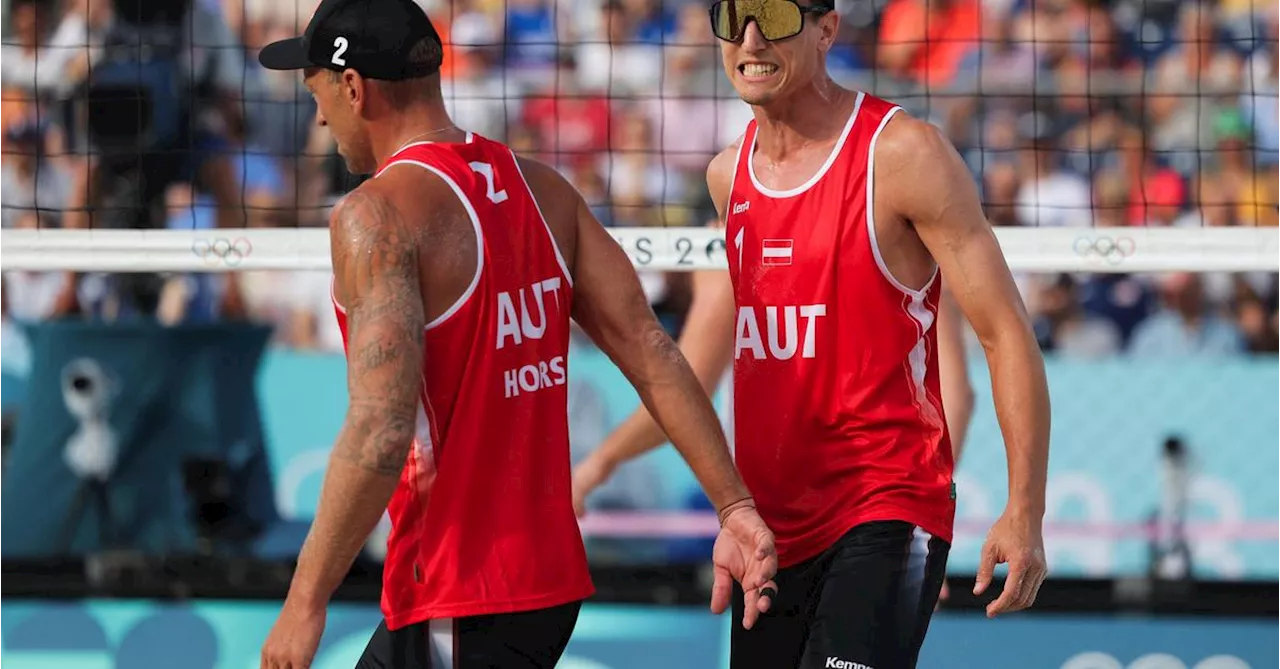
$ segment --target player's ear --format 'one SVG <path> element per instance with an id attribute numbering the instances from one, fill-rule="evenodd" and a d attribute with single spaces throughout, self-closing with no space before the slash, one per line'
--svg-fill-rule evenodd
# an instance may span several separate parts
<path id="1" fill-rule="evenodd" d="M 839 13 L 833 9 L 825 13 L 819 18 L 820 36 L 820 43 L 824 52 L 830 49 L 834 42 L 839 30 L 839 24 L 840 20 Z"/>
<path id="2" fill-rule="evenodd" d="M 341 74 L 342 84 L 341 89 L 344 97 L 358 115 L 367 100 L 369 82 L 361 75 L 353 69 L 346 69 Z"/>

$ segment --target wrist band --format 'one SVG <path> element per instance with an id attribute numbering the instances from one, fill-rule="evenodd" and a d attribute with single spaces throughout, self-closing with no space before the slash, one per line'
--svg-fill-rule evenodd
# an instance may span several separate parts
<path id="1" fill-rule="evenodd" d="M 723 507 L 718 513 L 719 526 L 723 527 L 725 521 L 733 512 L 742 508 L 755 508 L 753 496 L 747 496 L 731 503 Z"/>

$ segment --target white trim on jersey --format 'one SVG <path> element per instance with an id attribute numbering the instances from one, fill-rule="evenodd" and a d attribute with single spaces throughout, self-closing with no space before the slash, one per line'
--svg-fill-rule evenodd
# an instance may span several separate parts
<path id="1" fill-rule="evenodd" d="M 436 456 L 430 407 L 425 376 L 420 381 L 420 393 L 415 424 L 415 436 L 412 444 L 416 460 L 420 469 L 414 472 L 416 479 L 415 483 L 419 491 L 425 492 L 432 490 L 438 470 L 436 464 Z"/>
<path id="2" fill-rule="evenodd" d="M 894 107 L 887 111 L 871 138 L 868 148 L 865 203 L 868 240 L 876 265 L 886 281 L 906 296 L 907 300 L 902 308 L 918 328 L 917 340 L 908 354 L 908 380 L 913 390 L 914 401 L 924 420 L 935 426 L 942 424 L 941 411 L 929 399 L 925 382 L 929 354 L 926 335 L 936 320 L 936 312 L 926 303 L 927 293 L 940 273 L 936 263 L 933 272 L 922 288 L 913 289 L 900 282 L 890 271 L 882 255 L 878 241 L 874 213 L 874 173 L 875 149 L 879 136 L 892 118 L 902 108 Z"/>
<path id="3" fill-rule="evenodd" d="M 453 191 L 463 205 L 472 224 L 476 239 L 476 249 L 477 253 L 476 268 L 470 284 L 461 296 L 445 311 L 425 326 L 427 330 L 434 329 L 445 322 L 462 308 L 474 293 L 484 269 L 484 236 L 478 216 L 473 206 L 460 186 L 442 171 L 435 167 L 420 161 L 408 159 L 399 159 L 387 164 L 378 174 L 378 177 L 388 169 L 398 164 L 409 164 L 418 166 L 431 172 L 443 180 Z"/>
<path id="4" fill-rule="evenodd" d="M 865 201 L 867 233 L 874 259 L 881 273 L 888 282 L 906 295 L 922 300 L 939 273 L 936 265 L 933 273 L 923 287 L 917 290 L 908 287 L 900 282 L 889 270 L 883 258 L 878 242 L 874 214 L 874 173 L 875 149 L 879 136 L 891 119 L 902 108 L 893 106 L 884 116 L 869 142 L 866 175 L 866 188 Z"/>
<path id="5" fill-rule="evenodd" d="M 562 272 L 564 278 L 569 286 L 573 287 L 573 279 L 550 226 L 533 192 L 532 188 L 524 174 L 514 151 L 509 149 L 513 163 L 537 212 L 547 234 L 550 243 Z"/>
<path id="6" fill-rule="evenodd" d="M 819 170 L 806 182 L 795 188 L 783 191 L 773 190 L 762 185 L 758 179 L 754 170 L 753 161 L 754 152 L 757 142 L 759 129 L 758 124 L 753 135 L 747 156 L 749 175 L 754 186 L 761 194 L 776 199 L 790 198 L 802 194 L 818 183 L 838 158 L 858 116 L 860 109 L 866 94 L 858 91 L 854 108 L 847 121 L 836 144 Z"/>

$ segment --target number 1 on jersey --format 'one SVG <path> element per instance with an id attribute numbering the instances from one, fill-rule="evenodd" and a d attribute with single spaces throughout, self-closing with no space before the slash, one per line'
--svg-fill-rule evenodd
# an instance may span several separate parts
<path id="1" fill-rule="evenodd" d="M 508 195 L 505 189 L 501 190 L 495 192 L 494 176 L 492 164 L 477 161 L 469 163 L 469 166 L 476 172 L 483 176 L 487 185 L 487 197 L 495 204 L 502 203 L 508 199 Z"/>

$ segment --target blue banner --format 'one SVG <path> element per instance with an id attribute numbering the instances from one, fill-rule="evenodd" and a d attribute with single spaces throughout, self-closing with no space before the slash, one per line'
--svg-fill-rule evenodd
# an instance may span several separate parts
<path id="1" fill-rule="evenodd" d="M 23 407 L 4 470 L 3 507 L 4 557 L 60 556 L 125 545 L 156 553 L 192 551 L 196 543 L 195 516 L 248 536 L 277 522 L 254 381 L 270 331 L 265 327 L 238 324 L 168 327 L 146 322 L 106 325 L 75 321 L 55 321 L 28 326 L 30 372 L 23 395 Z M 213 492 L 205 486 L 223 486 L 240 507 L 213 509 Z"/>
<path id="2" fill-rule="evenodd" d="M 1280 511 L 1276 490 L 1280 487 L 1280 375 L 1274 358 L 1215 360 L 1177 359 L 1153 362 L 1120 358 L 1102 362 L 1047 361 L 1053 404 L 1052 450 L 1046 540 L 1054 576 L 1105 576 L 1146 572 L 1147 542 L 1143 526 L 1160 502 L 1161 488 L 1161 447 L 1167 436 L 1183 438 L 1191 455 L 1192 549 L 1200 578 L 1278 578 L 1276 529 Z M 345 406 L 344 363 L 341 358 L 277 352 L 267 358 L 259 382 L 280 511 L 285 517 L 306 518 L 313 514 L 329 446 L 341 423 Z M 976 411 L 957 479 L 959 530 L 948 568 L 954 573 L 973 573 L 984 531 L 1002 509 L 1007 492 L 1004 449 L 991 399 L 989 378 L 982 360 L 974 360 L 972 381 L 977 394 Z M 575 346 L 570 357 L 571 426 L 575 454 L 587 452 L 639 404 L 636 394 L 603 354 L 588 346 Z M 697 483 L 673 449 L 663 448 L 620 470 L 610 491 L 610 507 L 687 509 L 697 497 Z"/>
<path id="3" fill-rule="evenodd" d="M 1275 621 L 1023 615 L 992 621 L 979 616 L 941 613 L 933 620 L 919 666 L 999 669 L 1269 669 L 1278 665 Z M 142 601 L 95 601 L 86 603 L 10 602 L 0 615 L 5 668 L 14 669 L 257 669 L 259 650 L 278 612 L 278 604 L 204 601 L 187 604 L 165 604 Z M 588 604 L 584 609 L 560 669 L 710 669 L 727 666 L 728 620 L 701 609 Z M 329 612 L 325 635 L 313 669 L 349 669 L 355 665 L 380 617 L 373 605 L 334 605 Z"/>

